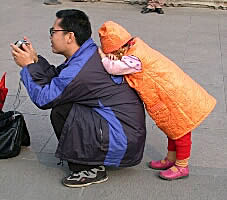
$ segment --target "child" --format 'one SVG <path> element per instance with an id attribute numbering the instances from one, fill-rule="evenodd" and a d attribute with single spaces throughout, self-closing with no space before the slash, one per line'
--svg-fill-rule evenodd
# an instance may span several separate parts
<path id="1" fill-rule="evenodd" d="M 147 111 L 157 125 L 168 137 L 168 154 L 163 160 L 149 162 L 149 167 L 160 170 L 165 170 L 160 172 L 160 177 L 167 180 L 172 180 L 189 176 L 188 160 L 189 162 L 191 147 L 191 131 L 197 127 L 208 115 L 212 111 L 216 104 L 216 100 L 186 74 L 174 63 L 157 51 L 150 47 L 137 37 L 133 38 L 123 27 L 109 20 L 103 24 L 99 30 L 99 35 L 102 47 L 99 51 L 106 71 L 114 75 L 125 75 L 124 77 L 130 86 L 135 89 L 140 96 L 144 103 Z"/>

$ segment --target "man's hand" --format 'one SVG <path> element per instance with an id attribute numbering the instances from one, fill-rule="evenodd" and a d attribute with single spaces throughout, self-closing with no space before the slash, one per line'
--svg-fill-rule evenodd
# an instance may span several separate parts
<path id="1" fill-rule="evenodd" d="M 24 44 L 22 44 L 22 46 L 23 50 L 17 47 L 16 45 L 12 44 L 10 45 L 12 49 L 11 52 L 14 59 L 15 63 L 21 67 L 24 67 L 28 65 L 38 61 L 38 58 L 36 53 L 32 46 L 32 45 L 28 39 L 29 38 L 24 37 L 24 39 L 28 41 L 30 43 L 26 45 Z"/>
<path id="2" fill-rule="evenodd" d="M 37 54 L 35 50 L 32 46 L 32 44 L 30 40 L 26 37 L 24 37 L 24 41 L 25 40 L 30 44 L 24 45 L 23 44 L 23 49 L 27 52 L 29 52 L 32 56 L 35 63 L 38 62 L 38 58 Z"/>

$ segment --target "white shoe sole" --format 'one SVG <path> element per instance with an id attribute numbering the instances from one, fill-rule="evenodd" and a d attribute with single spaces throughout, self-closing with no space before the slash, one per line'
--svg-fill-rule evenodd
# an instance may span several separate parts
<path id="1" fill-rule="evenodd" d="M 68 187 L 75 188 L 85 187 L 91 185 L 92 184 L 96 184 L 106 182 L 108 179 L 108 177 L 107 177 L 103 179 L 95 182 L 87 183 L 79 185 L 75 185 L 67 184 L 63 183 L 63 185 Z"/>

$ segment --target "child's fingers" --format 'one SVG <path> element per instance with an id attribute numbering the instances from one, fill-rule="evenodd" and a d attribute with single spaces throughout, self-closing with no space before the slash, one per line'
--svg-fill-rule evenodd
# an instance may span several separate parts
<path id="1" fill-rule="evenodd" d="M 111 60 L 114 60 L 114 58 L 113 54 L 108 54 L 108 58 Z"/>
<path id="2" fill-rule="evenodd" d="M 114 60 L 116 60 L 116 56 L 115 55 L 111 55 L 111 59 Z"/>
<path id="3" fill-rule="evenodd" d="M 113 56 L 113 60 L 117 60 L 117 58 L 114 54 Z"/>

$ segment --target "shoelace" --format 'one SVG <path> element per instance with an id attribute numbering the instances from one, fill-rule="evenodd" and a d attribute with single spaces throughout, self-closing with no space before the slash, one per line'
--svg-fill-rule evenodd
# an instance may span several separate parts
<path id="1" fill-rule="evenodd" d="M 73 177 L 79 176 L 84 173 L 87 177 L 88 175 L 89 177 L 90 173 L 94 174 L 96 173 L 91 170 L 84 170 L 82 171 L 76 172 L 72 172 L 71 171 L 70 176 L 75 176 Z"/>

